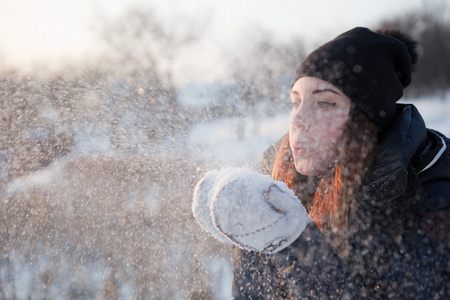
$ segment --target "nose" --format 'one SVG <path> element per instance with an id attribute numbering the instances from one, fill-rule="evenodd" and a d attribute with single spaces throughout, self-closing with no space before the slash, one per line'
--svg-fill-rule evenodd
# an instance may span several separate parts
<path id="1" fill-rule="evenodd" d="M 292 112 L 290 119 L 291 124 L 296 131 L 300 132 L 304 132 L 309 130 L 310 126 L 310 120 L 311 116 L 308 114 L 312 113 L 305 110 L 306 109 L 299 108 L 296 112 Z"/>
<path id="2" fill-rule="evenodd" d="M 298 131 L 303 132 L 307 131 L 309 128 L 310 127 L 303 124 L 299 124 L 301 125 L 297 125 L 297 127 Z"/>

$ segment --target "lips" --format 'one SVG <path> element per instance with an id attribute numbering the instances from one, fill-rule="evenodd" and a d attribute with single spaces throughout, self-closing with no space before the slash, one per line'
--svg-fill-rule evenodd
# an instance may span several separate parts
<path id="1" fill-rule="evenodd" d="M 291 141 L 291 147 L 293 154 L 298 156 L 305 155 L 307 148 L 305 145 L 308 145 L 307 140 L 305 140 L 305 137 L 296 136 L 295 140 Z"/>

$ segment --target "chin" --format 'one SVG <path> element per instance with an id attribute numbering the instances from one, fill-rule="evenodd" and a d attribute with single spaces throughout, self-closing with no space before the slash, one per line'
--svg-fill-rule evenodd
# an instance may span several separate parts
<path id="1" fill-rule="evenodd" d="M 310 176 L 317 176 L 322 175 L 326 172 L 321 168 L 318 168 L 318 167 L 310 163 L 307 163 L 303 164 L 295 164 L 296 171 L 303 175 Z"/>

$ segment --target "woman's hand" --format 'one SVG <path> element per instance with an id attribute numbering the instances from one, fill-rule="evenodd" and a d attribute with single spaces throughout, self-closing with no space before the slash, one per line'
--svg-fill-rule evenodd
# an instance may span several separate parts
<path id="1" fill-rule="evenodd" d="M 274 180 L 269 175 L 263 175 L 244 169 L 229 168 L 219 171 L 210 171 L 198 183 L 195 188 L 192 209 L 194 215 L 203 228 L 220 241 L 229 243 L 244 249 L 268 253 L 275 253 L 285 248 L 298 238 L 310 220 L 301 202 L 285 184 Z"/>

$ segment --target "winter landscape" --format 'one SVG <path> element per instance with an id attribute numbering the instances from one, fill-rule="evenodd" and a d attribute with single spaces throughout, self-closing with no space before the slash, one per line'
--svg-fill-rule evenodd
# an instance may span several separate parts
<path id="1" fill-rule="evenodd" d="M 8 251 L 2 262 L 0 276 L 4 298 L 14 295 L 18 299 L 27 299 L 30 294 L 37 299 L 100 299 L 114 295 L 121 299 L 153 298 L 166 299 L 201 298 L 230 299 L 233 250 L 231 246 L 219 243 L 201 229 L 192 216 L 191 203 L 195 183 L 208 171 L 232 166 L 250 168 L 256 164 L 262 152 L 286 132 L 288 111 L 284 110 L 257 120 L 253 118 L 228 117 L 195 124 L 187 135 L 176 140 L 163 141 L 150 150 L 131 154 L 113 150 L 109 139 L 85 136 L 79 140 L 73 152 L 52 162 L 46 167 L 2 183 L 2 248 Z M 428 126 L 450 135 L 450 95 L 443 99 L 432 97 L 411 100 L 422 112 Z M 243 135 L 238 138 L 237 131 L 243 127 Z"/>
<path id="2" fill-rule="evenodd" d="M 234 247 L 219 242 L 206 233 L 195 220 L 191 210 L 195 184 L 209 171 L 230 167 L 255 168 L 263 151 L 287 132 L 290 109 L 289 90 L 292 71 L 306 53 L 301 42 L 280 43 L 270 34 L 257 38 L 245 53 L 227 58 L 229 78 L 208 82 L 174 83 L 176 57 L 186 55 L 192 41 L 200 41 L 200 33 L 192 31 L 187 39 L 183 34 L 155 42 L 155 32 L 173 33 L 165 27 L 157 28 L 157 23 L 146 24 L 138 42 L 127 39 L 135 31 L 115 30 L 121 26 L 142 29 L 139 22 L 117 23 L 115 28 L 104 26 L 102 36 L 110 48 L 110 55 L 96 65 L 79 70 L 73 68 L 55 75 L 27 74 L 0 65 L 0 289 L 0 299 L 230 299 Z M 427 126 L 450 137 L 450 82 L 448 72 L 435 80 L 426 74 L 418 78 L 431 78 L 429 82 L 412 86 L 401 102 L 414 103 L 424 117 Z M 122 17 L 149 22 L 144 11 L 130 10 Z M 168 44 L 180 46 L 168 51 L 157 48 Z M 140 53 L 147 47 L 155 52 Z M 170 57 L 161 60 L 162 53 Z M 410 26 L 406 19 L 402 26 Z"/>

